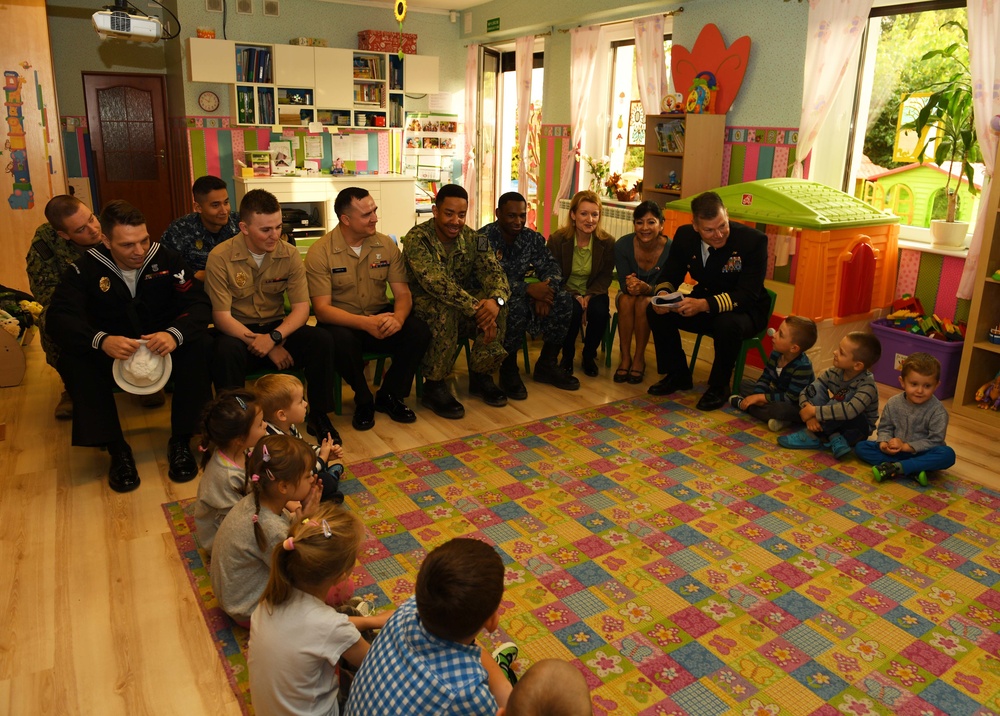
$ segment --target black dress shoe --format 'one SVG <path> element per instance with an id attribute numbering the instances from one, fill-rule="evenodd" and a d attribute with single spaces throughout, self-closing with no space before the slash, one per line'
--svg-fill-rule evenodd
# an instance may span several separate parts
<path id="1" fill-rule="evenodd" d="M 401 423 L 412 423 L 416 421 L 416 416 L 414 412 L 406 406 L 404 402 L 395 396 L 388 394 L 378 393 L 375 398 L 374 407 L 376 411 L 387 414 L 393 421 Z"/>
<path id="2" fill-rule="evenodd" d="M 578 379 L 567 372 L 553 361 L 547 362 L 539 360 L 536 364 L 533 375 L 533 379 L 537 382 L 552 385 L 560 389 L 570 391 L 574 391 L 580 389 L 580 383 Z"/>
<path id="3" fill-rule="evenodd" d="M 710 411 L 718 409 L 728 402 L 728 386 L 721 389 L 709 387 L 699 400 L 696 406 L 699 410 L 706 411 Z"/>
<path id="4" fill-rule="evenodd" d="M 182 483 L 190 481 L 198 475 L 198 465 L 190 449 L 188 438 L 171 437 L 168 443 L 168 476 L 173 482 Z"/>
<path id="5" fill-rule="evenodd" d="M 518 400 L 525 400 L 529 394 L 520 376 L 519 371 L 508 373 L 501 369 L 499 380 L 500 388 L 509 399 Z"/>
<path id="6" fill-rule="evenodd" d="M 375 407 L 373 402 L 356 406 L 355 412 L 352 419 L 352 425 L 356 431 L 365 431 L 374 427 L 375 423 Z"/>
<path id="7" fill-rule="evenodd" d="M 658 382 L 651 385 L 647 390 L 649 394 L 658 396 L 667 395 L 683 390 L 688 390 L 692 388 L 693 384 L 690 376 L 680 376 L 668 374 Z"/>
<path id="8" fill-rule="evenodd" d="M 486 404 L 495 407 L 504 407 L 507 403 L 507 395 L 495 384 L 491 375 L 483 373 L 470 372 L 469 377 L 469 389 L 470 395 L 481 397 Z"/>
<path id="9" fill-rule="evenodd" d="M 598 366 L 596 362 L 596 356 L 582 356 L 582 368 L 586 376 L 595 377 L 598 375 Z"/>
<path id="10" fill-rule="evenodd" d="M 332 439 L 333 443 L 337 445 L 343 445 L 341 436 L 325 413 L 314 412 L 307 420 L 306 427 L 307 432 L 312 435 L 320 442 L 329 435 Z"/>
<path id="11" fill-rule="evenodd" d="M 137 488 L 141 484 L 131 449 L 126 445 L 123 449 L 109 450 L 111 457 L 111 462 L 108 475 L 110 488 L 115 491 L 121 493 L 129 492 Z"/>
<path id="12" fill-rule="evenodd" d="M 440 417 L 448 419 L 461 419 L 465 415 L 464 407 L 452 394 L 444 381 L 425 380 L 423 394 L 421 398 L 421 404 L 430 409 Z"/>

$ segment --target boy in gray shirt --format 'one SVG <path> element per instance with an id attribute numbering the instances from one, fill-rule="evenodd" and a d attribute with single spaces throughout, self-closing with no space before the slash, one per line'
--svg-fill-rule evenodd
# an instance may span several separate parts
<path id="1" fill-rule="evenodd" d="M 921 485 L 928 485 L 927 472 L 946 469 L 954 465 L 956 458 L 954 450 L 944 444 L 949 418 L 947 411 L 933 393 L 939 384 L 941 367 L 937 359 L 926 353 L 914 353 L 906 358 L 901 367 L 900 383 L 904 391 L 888 400 L 879 419 L 877 440 L 860 442 L 855 447 L 856 456 L 873 466 L 872 470 L 876 481 L 904 475 L 914 475 Z"/>

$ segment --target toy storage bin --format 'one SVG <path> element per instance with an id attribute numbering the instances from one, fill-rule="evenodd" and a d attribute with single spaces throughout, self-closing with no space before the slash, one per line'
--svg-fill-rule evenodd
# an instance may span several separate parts
<path id="1" fill-rule="evenodd" d="M 899 387 L 899 371 L 901 363 L 910 353 L 925 352 L 937 358 L 941 365 L 941 380 L 934 394 L 941 400 L 953 397 L 955 391 L 963 345 L 961 341 L 948 342 L 934 339 L 893 328 L 885 319 L 878 319 L 870 324 L 872 331 L 881 342 L 882 350 L 882 358 L 871 369 L 876 381 L 894 387 Z"/>

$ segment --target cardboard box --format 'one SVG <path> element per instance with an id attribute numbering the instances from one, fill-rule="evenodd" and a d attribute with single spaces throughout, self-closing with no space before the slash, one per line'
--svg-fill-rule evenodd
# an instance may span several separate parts
<path id="1" fill-rule="evenodd" d="M 404 33 L 385 31 L 366 30 L 358 32 L 358 49 L 362 50 L 395 53 L 399 51 L 402 37 L 402 52 L 410 54 L 417 54 L 417 34 Z"/>
<path id="2" fill-rule="evenodd" d="M 934 356 L 941 364 L 940 383 L 934 394 L 941 400 L 952 397 L 955 392 L 963 344 L 961 341 L 943 341 L 893 328 L 885 319 L 879 319 L 871 323 L 872 331 L 879 340 L 882 347 L 882 357 L 871 369 L 876 381 L 894 387 L 899 387 L 899 370 L 903 360 L 911 353 L 924 352 Z"/>

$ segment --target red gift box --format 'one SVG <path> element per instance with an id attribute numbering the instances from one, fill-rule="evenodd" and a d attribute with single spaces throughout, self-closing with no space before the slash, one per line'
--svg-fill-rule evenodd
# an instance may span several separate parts
<path id="1" fill-rule="evenodd" d="M 385 31 L 366 30 L 358 32 L 358 49 L 362 50 L 394 53 L 400 51 L 400 43 L 404 53 L 417 54 L 416 46 L 417 38 L 416 34 Z"/>

